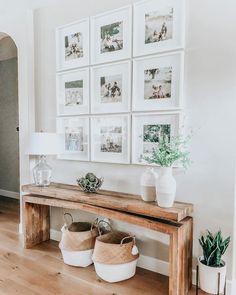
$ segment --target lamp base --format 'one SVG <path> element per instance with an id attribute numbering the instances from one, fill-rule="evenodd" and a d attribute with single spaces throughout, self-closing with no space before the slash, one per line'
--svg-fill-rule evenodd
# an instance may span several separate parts
<path id="1" fill-rule="evenodd" d="M 52 170 L 52 168 L 47 164 L 46 160 L 46 156 L 40 156 L 38 164 L 34 167 L 33 172 L 34 179 L 36 187 L 37 186 L 43 186 L 41 187 L 49 186 L 51 182 Z"/>

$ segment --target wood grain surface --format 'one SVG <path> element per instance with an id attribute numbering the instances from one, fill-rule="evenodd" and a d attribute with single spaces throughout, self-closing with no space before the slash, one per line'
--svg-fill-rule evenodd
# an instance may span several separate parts
<path id="1" fill-rule="evenodd" d="M 99 193 L 85 193 L 78 188 L 80 187 L 76 186 L 56 183 L 54 183 L 47 187 L 39 187 L 31 184 L 22 186 L 23 192 L 31 194 L 47 196 L 53 198 L 67 200 L 91 205 L 100 206 L 100 207 L 133 213 L 145 216 L 149 216 L 157 218 L 170 220 L 179 222 L 180 221 L 191 214 L 193 211 L 193 205 L 186 203 L 175 202 L 173 208 L 160 208 L 155 201 L 150 203 L 142 201 L 140 196 L 116 192 L 110 191 L 99 191 Z"/>
<path id="2" fill-rule="evenodd" d="M 40 244 L 30 249 L 24 249 L 22 246 L 22 237 L 18 234 L 19 222 L 19 203 L 10 199 L 0 197 L 0 294 L 3 295 L 92 295 L 168 295 L 168 278 L 159 274 L 138 268 L 135 277 L 129 280 L 120 283 L 110 284 L 103 281 L 97 277 L 93 266 L 86 268 L 81 268 L 71 267 L 64 264 L 58 247 L 58 243 L 53 241 L 48 241 Z M 187 295 L 195 295 L 194 287 Z M 199 295 L 207 294 L 200 291 Z"/>

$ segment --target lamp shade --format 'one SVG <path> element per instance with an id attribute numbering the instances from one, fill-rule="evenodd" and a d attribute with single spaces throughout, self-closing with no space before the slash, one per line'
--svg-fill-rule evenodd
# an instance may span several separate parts
<path id="1" fill-rule="evenodd" d="M 28 154 L 31 155 L 54 155 L 58 154 L 59 150 L 60 143 L 59 142 L 59 138 L 58 134 L 54 133 L 48 133 L 40 132 L 38 133 L 32 133 L 29 138 L 28 150 Z"/>

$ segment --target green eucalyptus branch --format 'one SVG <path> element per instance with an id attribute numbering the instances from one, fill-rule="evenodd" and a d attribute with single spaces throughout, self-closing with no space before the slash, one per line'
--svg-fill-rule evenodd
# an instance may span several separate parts
<path id="1" fill-rule="evenodd" d="M 177 163 L 181 164 L 185 169 L 190 165 L 190 154 L 188 150 L 187 151 L 187 146 L 191 138 L 191 135 L 184 137 L 180 135 L 176 136 L 169 137 L 165 135 L 161 135 L 163 136 L 159 136 L 159 141 L 156 145 L 152 152 L 151 156 L 144 156 L 143 158 L 147 163 L 151 164 L 155 164 L 159 165 L 163 167 L 170 167 Z"/>

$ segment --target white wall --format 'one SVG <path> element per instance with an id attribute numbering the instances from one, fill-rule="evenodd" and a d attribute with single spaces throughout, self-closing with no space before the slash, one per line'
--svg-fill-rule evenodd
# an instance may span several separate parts
<path id="1" fill-rule="evenodd" d="M 188 20 L 187 27 L 185 90 L 186 112 L 186 125 L 195 132 L 191 146 L 191 151 L 193 163 L 185 175 L 182 171 L 176 171 L 177 187 L 177 200 L 194 203 L 194 256 L 201 254 L 197 239 L 200 233 L 207 228 L 214 231 L 221 228 L 225 236 L 233 235 L 234 191 L 235 168 L 234 164 L 235 148 L 234 137 L 235 133 L 236 87 L 235 79 L 236 75 L 236 44 L 234 36 L 236 2 L 228 0 L 226 5 L 214 0 L 188 0 L 187 16 Z M 36 96 L 36 125 L 38 130 L 55 131 L 56 105 L 55 70 L 55 27 L 78 20 L 84 17 L 129 4 L 132 0 L 119 0 L 115 1 L 105 0 L 96 1 L 68 0 L 62 5 L 56 5 L 49 8 L 38 9 L 35 13 L 35 34 Z M 54 169 L 54 181 L 74 184 L 77 177 L 89 171 L 105 177 L 104 188 L 133 193 L 139 193 L 139 179 L 144 167 L 132 166 L 75 162 L 52 159 L 51 163 Z M 160 258 L 159 251 L 151 241 L 158 237 L 150 231 L 140 230 L 136 228 L 126 227 L 137 232 L 139 238 L 150 241 L 141 250 L 147 255 Z M 61 217 L 62 211 L 54 212 L 53 228 L 58 229 L 62 222 Z M 231 277 L 232 259 L 232 244 L 225 258 L 229 264 L 229 278 Z M 165 260 L 165 251 L 161 251 Z"/>
<path id="2" fill-rule="evenodd" d="M 236 61 L 235 56 L 236 44 L 231 37 L 234 33 L 236 23 L 233 12 L 236 7 L 235 1 L 229 1 L 223 6 L 217 1 L 189 1 L 189 19 L 187 43 L 186 78 L 186 111 L 188 118 L 188 124 L 197 130 L 192 142 L 192 155 L 194 163 L 186 175 L 179 180 L 179 193 L 186 201 L 190 199 L 195 205 L 195 238 L 203 228 L 214 230 L 221 228 L 224 234 L 233 236 L 234 198 L 235 154 L 235 143 L 236 121 L 235 112 L 236 102 L 235 98 L 236 90 L 235 80 L 236 68 Z M 232 254 L 233 243 L 226 256 L 230 271 L 233 263 Z M 194 253 L 199 253 L 199 246 L 195 242 Z M 221 33 L 225 34 L 223 40 L 219 37 Z"/>

